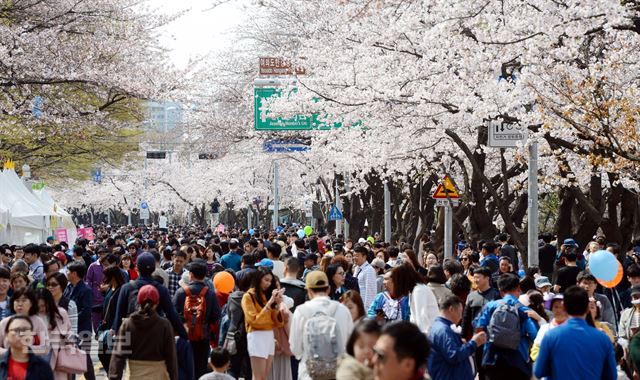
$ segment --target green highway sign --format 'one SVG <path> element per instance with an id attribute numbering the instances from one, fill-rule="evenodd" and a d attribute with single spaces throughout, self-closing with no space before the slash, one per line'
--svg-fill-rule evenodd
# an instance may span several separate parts
<path id="1" fill-rule="evenodd" d="M 269 111 L 261 112 L 263 101 L 273 96 L 281 96 L 282 89 L 270 87 L 254 87 L 254 120 L 255 130 L 278 131 L 307 130 L 315 130 L 313 129 L 327 130 L 332 128 L 332 126 L 318 120 L 318 114 L 309 115 L 297 115 L 291 118 L 276 117 L 276 118 L 269 117 Z M 342 124 L 334 123 L 333 127 L 338 127 Z"/>

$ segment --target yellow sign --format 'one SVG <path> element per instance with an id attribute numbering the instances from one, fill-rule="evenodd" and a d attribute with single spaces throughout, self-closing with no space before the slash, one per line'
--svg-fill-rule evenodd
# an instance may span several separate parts
<path id="1" fill-rule="evenodd" d="M 446 175 L 442 183 L 438 186 L 436 190 L 432 196 L 432 198 L 437 199 L 459 199 L 460 197 L 459 193 L 455 187 L 450 177 Z"/>
<path id="2" fill-rule="evenodd" d="M 14 170 L 15 168 L 15 163 L 10 159 L 9 159 L 5 161 L 4 166 L 4 170 Z"/>

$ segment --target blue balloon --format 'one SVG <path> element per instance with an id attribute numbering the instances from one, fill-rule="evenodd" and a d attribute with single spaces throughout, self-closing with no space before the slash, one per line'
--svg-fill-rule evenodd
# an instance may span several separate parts
<path id="1" fill-rule="evenodd" d="M 276 233 L 282 233 L 284 230 L 284 228 L 280 226 L 279 226 L 275 229 Z"/>
<path id="2" fill-rule="evenodd" d="M 303 229 L 299 229 L 297 232 L 298 237 L 301 239 L 303 239 L 306 235 Z"/>
<path id="3" fill-rule="evenodd" d="M 254 235 L 255 231 L 252 227 L 250 230 L 249 228 L 249 233 L 252 237 Z"/>
<path id="4" fill-rule="evenodd" d="M 594 276 L 598 279 L 604 282 L 609 282 L 613 280 L 616 276 L 618 271 L 617 260 L 615 256 L 611 253 L 605 250 L 599 250 L 590 256 L 589 261 L 589 269 Z"/>
<path id="5" fill-rule="evenodd" d="M 525 277 L 526 274 L 524 270 L 522 269 L 518 271 L 518 276 L 521 278 Z"/>

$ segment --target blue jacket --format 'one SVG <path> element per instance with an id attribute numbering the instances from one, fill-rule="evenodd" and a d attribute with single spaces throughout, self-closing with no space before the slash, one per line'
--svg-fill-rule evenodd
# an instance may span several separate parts
<path id="1" fill-rule="evenodd" d="M 490 341 L 485 343 L 482 364 L 485 366 L 495 365 L 498 358 L 502 358 L 513 366 L 519 368 L 524 374 L 531 375 L 531 370 L 528 365 L 529 359 L 529 347 L 533 342 L 537 334 L 537 329 L 536 325 L 526 314 L 529 308 L 522 305 L 518 308 L 521 322 L 521 329 L 520 333 L 521 337 L 518 351 L 493 347 Z M 512 306 L 517 304 L 518 300 L 515 296 L 508 294 L 501 299 L 489 302 L 483 309 L 474 322 L 475 329 L 482 329 L 486 331 L 493 313 L 500 304 L 503 301 Z"/>
<path id="2" fill-rule="evenodd" d="M 83 336 L 83 332 L 88 332 L 88 336 L 91 337 L 92 333 L 92 326 L 91 315 L 93 303 L 93 296 L 92 289 L 86 285 L 82 280 L 75 287 L 69 284 L 63 295 L 70 300 L 74 301 L 77 307 L 78 332 L 82 340 L 86 340 L 87 336 Z"/>
<path id="3" fill-rule="evenodd" d="M 226 269 L 232 269 L 236 272 L 240 271 L 241 267 L 241 256 L 238 252 L 231 251 L 221 257 L 220 262 L 222 266 Z"/>
<path id="4" fill-rule="evenodd" d="M 149 276 L 141 276 L 134 282 L 138 289 L 145 285 L 150 284 L 154 286 L 158 290 L 159 296 L 159 300 L 158 311 L 162 312 L 172 325 L 176 333 L 183 338 L 187 338 L 187 333 L 173 305 L 172 300 L 166 287 L 159 283 Z M 121 324 L 123 318 L 127 316 L 128 311 L 129 297 L 132 287 L 132 283 L 130 282 L 121 287 L 120 293 L 118 297 L 115 317 L 113 322 L 112 329 L 117 332 Z"/>
<path id="5" fill-rule="evenodd" d="M 433 380 L 470 380 L 474 379 L 473 369 L 471 365 L 470 358 L 475 352 L 477 346 L 474 340 L 463 344 L 461 336 L 451 329 L 452 322 L 441 316 L 436 318 L 429 331 L 428 337 L 431 344 L 431 353 L 428 360 L 428 370 L 430 375 Z"/>
<path id="6" fill-rule="evenodd" d="M 485 256 L 481 262 L 480 261 L 480 266 L 485 267 L 489 267 L 493 273 L 497 272 L 499 267 L 499 261 L 498 257 L 494 254 L 490 254 L 490 255 Z"/>
<path id="7" fill-rule="evenodd" d="M 30 352 L 25 380 L 52 380 L 54 379 L 50 364 L 40 357 L 31 352 Z M 8 378 L 10 350 L 8 350 L 0 356 L 0 379 L 4 380 Z"/>
<path id="8" fill-rule="evenodd" d="M 547 332 L 542 341 L 538 357 L 534 367 L 535 376 L 539 378 L 546 377 L 551 380 L 556 379 L 568 380 L 593 379 L 613 380 L 617 378 L 616 364 L 613 346 L 606 334 L 588 325 L 584 319 L 578 318 L 570 318 L 567 322 Z"/>

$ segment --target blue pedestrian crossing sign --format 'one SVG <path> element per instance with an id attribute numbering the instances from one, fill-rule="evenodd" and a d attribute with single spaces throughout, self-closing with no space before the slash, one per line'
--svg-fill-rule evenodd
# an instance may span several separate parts
<path id="1" fill-rule="evenodd" d="M 332 221 L 337 220 L 341 220 L 343 219 L 343 215 L 340 210 L 335 206 L 337 205 L 332 205 L 330 209 L 329 216 L 329 220 Z"/>

